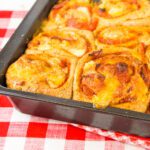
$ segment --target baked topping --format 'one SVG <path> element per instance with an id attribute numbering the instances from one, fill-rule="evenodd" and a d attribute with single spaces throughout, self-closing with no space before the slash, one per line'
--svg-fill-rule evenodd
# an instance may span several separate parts
<path id="1" fill-rule="evenodd" d="M 48 52 L 53 50 L 55 49 L 59 50 L 63 50 L 72 54 L 78 57 L 80 57 L 92 49 L 90 44 L 88 40 L 81 34 L 77 34 L 79 33 L 75 31 L 61 30 L 55 30 L 47 32 L 42 33 L 37 36 L 29 43 L 28 48 L 29 50 L 36 49 L 40 51 L 44 51 L 48 53 Z"/>
<path id="2" fill-rule="evenodd" d="M 92 96 L 98 92 L 102 87 L 102 85 L 105 83 L 103 82 L 105 78 L 102 74 L 96 74 L 92 73 L 94 74 L 90 74 L 83 76 L 82 77 L 81 85 L 83 86 L 83 92 L 85 92 L 86 92 L 86 94 L 86 95 L 91 96 Z M 85 88 L 86 86 L 86 89 L 89 89 L 87 94 L 87 92 L 86 91 Z M 90 89 L 90 93 L 89 91 Z"/>
<path id="3" fill-rule="evenodd" d="M 26 91 L 39 92 L 40 94 L 42 90 L 46 90 L 58 88 L 64 84 L 68 77 L 69 71 L 69 65 L 67 61 L 65 60 L 60 60 L 60 59 L 56 57 L 52 57 L 48 55 L 24 55 L 15 63 L 10 67 L 7 73 L 9 76 L 8 87 L 15 89 Z"/>
<path id="4" fill-rule="evenodd" d="M 91 30 L 91 31 L 95 29 L 97 25 L 98 21 L 97 19 L 92 16 L 92 9 L 91 5 L 86 2 L 82 2 L 78 3 L 78 1 L 76 4 L 71 2 L 66 1 L 65 3 L 64 1 L 64 7 L 62 7 L 62 4 L 58 4 L 58 6 L 54 7 L 50 15 L 50 18 L 56 22 L 57 24 L 61 25 L 61 23 L 64 23 L 66 26 L 75 28 L 87 30 Z"/>
<path id="5" fill-rule="evenodd" d="M 125 26 L 117 25 L 119 26 L 114 26 L 104 27 L 96 31 L 95 35 L 96 41 L 96 45 L 101 48 L 101 45 L 110 45 L 126 47 L 130 48 L 134 48 L 138 46 L 139 46 L 139 49 L 144 52 L 146 47 L 150 44 L 150 39 L 149 41 L 150 35 L 150 29 L 149 27 L 135 26 Z"/>
<path id="6" fill-rule="evenodd" d="M 116 26 L 112 27 L 106 28 L 101 31 L 97 34 L 99 42 L 106 44 L 112 45 L 116 45 L 125 43 L 136 39 L 138 35 L 139 34 L 135 32 L 129 28 L 121 26 Z"/>
<path id="7" fill-rule="evenodd" d="M 83 0 L 60 0 L 53 8 L 48 19 L 44 21 L 40 29 L 34 35 L 32 40 L 28 45 L 24 55 L 19 58 L 16 62 L 10 66 L 6 74 L 6 78 L 7 86 L 13 89 L 43 94 L 71 99 L 73 94 L 73 99 L 93 103 L 96 108 L 104 108 L 108 106 L 118 107 L 141 112 L 145 112 L 148 106 L 149 100 L 150 78 L 150 27 L 148 26 L 150 14 L 148 10 L 149 6 L 148 0 L 103 0 L 99 1 Z"/>
<path id="8" fill-rule="evenodd" d="M 105 107 L 109 105 L 117 104 L 134 101 L 135 100 L 145 99 L 149 89 L 149 85 L 148 87 L 147 84 L 150 78 L 150 73 L 147 67 L 139 61 L 139 62 L 129 54 L 130 55 L 123 54 L 119 53 L 121 54 L 114 54 L 102 55 L 98 58 L 85 63 L 81 79 L 81 85 L 80 85 L 83 93 L 88 97 L 89 97 L 96 107 L 100 107 L 101 108 Z M 142 74 L 140 69 L 138 69 L 138 65 L 142 67 Z M 143 73 L 144 71 L 146 75 L 146 77 Z M 138 92 L 139 88 L 141 92 Z"/>
<path id="9" fill-rule="evenodd" d="M 119 63 L 118 62 L 116 66 L 117 70 L 118 73 L 123 73 L 127 71 L 128 67 L 129 66 L 125 63 L 120 62 Z"/>
<path id="10" fill-rule="evenodd" d="M 120 17 L 129 13 L 137 10 L 140 9 L 140 5 L 138 1 L 139 0 L 101 0 L 101 4 L 100 2 L 99 6 L 97 6 L 97 11 L 100 17 L 109 18 L 113 18 Z"/>

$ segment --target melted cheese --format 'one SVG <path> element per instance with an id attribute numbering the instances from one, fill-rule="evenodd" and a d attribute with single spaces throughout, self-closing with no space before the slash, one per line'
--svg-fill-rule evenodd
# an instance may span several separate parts
<path id="1" fill-rule="evenodd" d="M 134 4 L 126 2 L 122 0 L 115 1 L 109 0 L 102 0 L 102 2 L 99 6 L 99 8 L 104 9 L 105 9 L 107 13 L 113 17 L 118 17 L 126 14 L 137 9 L 137 6 Z"/>
<path id="2" fill-rule="evenodd" d="M 47 87 L 47 89 L 52 88 L 56 88 L 63 84 L 65 82 L 69 70 L 68 69 L 64 71 L 60 65 L 61 61 L 57 58 L 46 57 L 41 54 L 42 55 L 25 55 L 20 58 L 20 59 L 10 66 L 7 73 L 7 77 L 9 76 L 8 80 L 7 81 L 8 87 L 15 89 L 21 88 L 24 91 L 32 90 L 34 93 L 37 87 L 38 89 Z M 23 82 L 24 84 L 21 83 Z"/>
<path id="3" fill-rule="evenodd" d="M 126 14 L 131 11 L 135 9 L 129 4 L 123 2 L 119 2 L 121 3 L 118 3 L 114 5 L 111 7 L 110 8 L 108 11 L 108 12 L 112 17 L 116 17 Z"/>
<path id="4" fill-rule="evenodd" d="M 135 37 L 136 34 L 131 32 L 126 26 L 126 28 L 119 26 L 121 27 L 112 27 L 104 29 L 101 33 L 102 37 L 106 39 L 121 40 L 119 39 L 124 40 L 128 40 L 134 37 Z"/>
<path id="5" fill-rule="evenodd" d="M 84 55 L 88 50 L 87 42 L 88 42 L 86 38 L 83 37 L 85 36 L 81 36 L 77 33 L 72 31 L 59 31 L 58 29 L 58 32 L 48 32 L 48 36 L 46 35 L 41 34 L 34 38 L 29 45 L 29 50 L 37 49 L 37 50 L 42 52 L 45 51 L 47 53 L 56 49 L 59 50 L 64 50 L 78 57 L 80 57 Z"/>
<path id="6" fill-rule="evenodd" d="M 120 84 L 119 84 L 118 80 L 114 77 L 108 76 L 107 78 L 106 76 L 105 82 L 105 86 L 101 91 L 100 90 L 98 94 L 93 96 L 92 101 L 94 105 L 95 106 L 97 107 L 95 108 L 104 108 L 108 106 L 114 98 L 114 96 L 113 96 L 117 89 Z"/>
<path id="7" fill-rule="evenodd" d="M 81 12 L 84 17 L 88 19 L 87 20 L 90 22 L 91 18 L 91 15 L 87 7 L 79 7 L 78 6 L 77 11 Z M 75 12 L 76 14 L 76 11 Z M 79 16 L 78 15 L 78 17 L 79 17 Z"/>
<path id="8" fill-rule="evenodd" d="M 86 63 L 85 64 L 83 70 L 83 74 L 85 75 L 93 73 L 96 73 L 95 69 L 95 65 L 96 65 L 94 61 L 90 61 Z"/>
<path id="9" fill-rule="evenodd" d="M 81 21 L 86 23 L 86 21 L 89 22 L 91 18 L 91 15 L 87 7 L 83 7 L 81 6 L 79 7 L 75 8 L 77 9 L 73 8 L 68 9 L 63 17 L 64 17 L 65 21 L 72 20 L 72 22 L 78 23 L 82 22 Z"/>

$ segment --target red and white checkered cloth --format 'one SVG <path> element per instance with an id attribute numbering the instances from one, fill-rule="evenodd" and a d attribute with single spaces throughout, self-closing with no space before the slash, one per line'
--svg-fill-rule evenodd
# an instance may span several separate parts
<path id="1" fill-rule="evenodd" d="M 0 96 L 0 150 L 51 150 L 49 149 L 56 150 L 108 150 L 141 150 L 150 149 L 150 138 L 144 138 L 112 132 L 90 127 L 83 126 L 75 124 L 71 124 L 54 120 L 42 118 L 37 117 L 24 114 L 21 113 L 14 108 L 7 97 L 3 96 Z M 35 1 L 36 0 L 0 0 L 0 48 L 1 50 L 11 36 Z"/>

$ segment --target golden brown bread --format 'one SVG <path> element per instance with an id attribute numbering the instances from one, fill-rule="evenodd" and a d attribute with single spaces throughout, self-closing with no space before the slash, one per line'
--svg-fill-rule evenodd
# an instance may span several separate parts
<path id="1" fill-rule="evenodd" d="M 149 102 L 149 97 L 150 75 L 150 71 L 148 68 L 148 66 L 141 61 L 134 57 L 131 53 L 127 52 L 105 53 L 102 51 L 95 51 L 87 54 L 81 59 L 80 59 L 76 68 L 74 80 L 74 90 L 73 99 L 80 101 L 83 101 L 92 103 L 98 108 L 104 108 L 108 106 L 111 106 L 141 112 L 146 112 Z M 120 48 L 115 47 L 119 50 Z"/>
<path id="2" fill-rule="evenodd" d="M 29 43 L 24 55 L 22 56 L 7 69 L 6 79 L 8 88 L 30 92 L 43 94 L 70 99 L 73 91 L 73 99 L 92 103 L 98 108 L 104 108 L 109 106 L 136 111 L 141 112 L 146 112 L 149 104 L 150 74 L 150 12 L 149 10 L 150 4 L 149 0 L 103 0 L 99 3 L 92 3 L 91 0 L 60 0 L 58 4 L 54 6 L 49 15 L 48 19 L 44 21 L 40 29 Z M 77 61 L 78 63 L 76 68 Z"/>
<path id="3" fill-rule="evenodd" d="M 90 0 L 67 0 L 61 3 L 60 3 L 53 7 L 52 11 L 50 13 L 48 23 L 49 21 L 49 25 L 54 24 L 55 24 L 60 27 L 70 27 L 79 29 L 84 30 L 88 30 L 92 31 L 96 29 L 98 22 L 98 20 L 93 13 L 93 8 L 91 3 L 90 5 Z"/>
<path id="4" fill-rule="evenodd" d="M 71 98 L 72 96 L 72 85 L 74 72 L 76 64 L 76 60 L 74 57 L 70 56 L 69 58 L 65 56 L 59 56 L 51 54 L 26 54 L 22 56 L 16 61 L 16 62 L 11 65 L 7 71 L 6 75 L 6 79 L 7 87 L 12 89 L 24 91 L 29 92 L 44 94 L 58 97 L 67 98 Z"/>
<path id="5" fill-rule="evenodd" d="M 27 47 L 26 53 L 30 54 L 33 53 L 49 53 L 53 52 L 60 55 L 62 51 L 64 51 L 69 54 L 73 55 L 78 58 L 82 57 L 84 54 L 95 49 L 94 40 L 93 34 L 89 31 L 83 30 L 78 30 L 70 28 L 64 28 L 62 29 L 58 28 L 54 30 L 50 30 L 44 29 L 47 31 L 38 34 L 38 35 L 34 37 L 30 43 L 28 45 L 28 49 Z"/>
<path id="6" fill-rule="evenodd" d="M 145 24 L 145 22 L 149 21 L 150 13 L 150 9 L 149 11 L 150 4 L 149 0 L 101 0 L 98 6 L 97 3 L 93 9 L 99 20 L 99 22 L 98 27 L 105 26 L 120 24 L 124 24 L 129 25 L 134 24 L 135 26 L 137 21 L 137 24 L 141 25 Z M 139 20 L 142 19 L 141 21 Z M 143 21 L 144 18 L 144 23 Z"/>
<path id="7" fill-rule="evenodd" d="M 125 26 L 120 25 L 116 26 L 112 26 L 104 27 L 100 28 L 95 31 L 95 41 L 96 49 L 98 49 L 102 48 L 106 46 L 112 46 L 110 45 L 117 46 L 118 46 L 130 48 L 134 48 L 138 46 L 138 45 L 142 43 L 145 47 L 146 46 L 150 45 L 150 26 Z"/>

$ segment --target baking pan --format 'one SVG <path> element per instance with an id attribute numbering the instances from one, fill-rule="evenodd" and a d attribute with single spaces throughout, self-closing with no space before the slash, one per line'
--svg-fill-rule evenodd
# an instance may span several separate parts
<path id="1" fill-rule="evenodd" d="M 141 113 L 120 109 L 108 107 L 108 108 L 102 110 L 98 109 L 92 107 L 92 104 L 65 99 L 48 96 L 44 95 L 25 92 L 13 90 L 6 88 L 5 79 L 5 74 L 8 67 L 13 62 L 23 54 L 26 47 L 27 42 L 31 39 L 33 34 L 39 27 L 43 19 L 47 17 L 50 10 L 57 0 L 38 0 L 17 30 L 11 38 L 0 54 L 0 94 L 10 96 L 11 99 L 16 108 L 18 108 L 21 112 L 42 117 L 52 118 L 58 120 L 81 124 L 97 127 L 103 129 L 121 132 L 138 135 L 145 137 L 150 137 L 150 115 L 148 114 Z"/>

